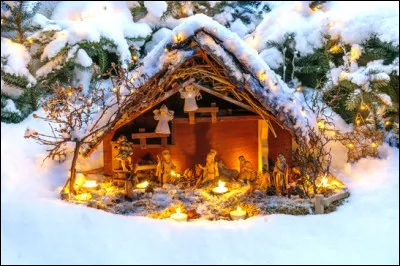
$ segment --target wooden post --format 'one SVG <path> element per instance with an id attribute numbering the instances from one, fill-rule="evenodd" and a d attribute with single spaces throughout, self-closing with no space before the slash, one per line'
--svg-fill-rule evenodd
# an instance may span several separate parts
<path id="1" fill-rule="evenodd" d="M 189 112 L 189 124 L 195 124 L 195 112 Z"/>
<path id="2" fill-rule="evenodd" d="M 317 214 L 323 214 L 324 212 L 324 196 L 321 194 L 317 194 L 315 195 L 314 204 L 315 209 L 314 213 Z"/>
<path id="3" fill-rule="evenodd" d="M 211 115 L 211 119 L 212 123 L 216 123 L 217 121 L 216 112 L 212 112 Z"/>
<path id="4" fill-rule="evenodd" d="M 167 145 L 167 139 L 168 138 L 164 137 L 162 138 L 161 139 L 161 146 L 165 148 Z"/>

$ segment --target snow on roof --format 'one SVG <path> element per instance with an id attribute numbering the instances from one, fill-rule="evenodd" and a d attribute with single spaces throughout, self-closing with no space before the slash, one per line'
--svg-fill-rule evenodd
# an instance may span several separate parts
<path id="1" fill-rule="evenodd" d="M 131 73 L 131 76 L 135 86 L 140 86 L 153 76 L 166 68 L 170 69 L 178 66 L 188 58 L 192 56 L 193 51 L 174 49 L 168 52 L 163 51 L 167 45 L 174 44 L 178 39 L 180 43 L 195 35 L 195 39 L 202 48 L 204 48 L 218 58 L 223 58 L 223 63 L 230 71 L 230 76 L 243 84 L 246 82 L 250 84 L 254 93 L 264 99 L 264 104 L 273 108 L 270 111 L 277 116 L 278 109 L 283 108 L 285 114 L 290 114 L 294 120 L 294 124 L 286 123 L 294 129 L 304 126 L 307 116 L 313 115 L 305 110 L 298 101 L 296 102 L 291 101 L 290 96 L 294 91 L 268 66 L 254 49 L 247 44 L 236 34 L 206 15 L 198 14 L 188 18 L 183 22 L 172 30 L 171 34 L 163 39 L 143 60 L 142 65 Z M 250 73 L 243 73 L 242 69 L 234 60 L 239 61 Z M 287 120 L 287 116 L 280 119 L 284 121 Z M 214 38 L 222 42 L 217 44 Z M 148 77 L 143 79 L 136 79 L 143 76 Z M 129 91 L 125 91 L 124 94 L 129 94 Z M 203 29 L 203 34 L 198 31 Z"/>

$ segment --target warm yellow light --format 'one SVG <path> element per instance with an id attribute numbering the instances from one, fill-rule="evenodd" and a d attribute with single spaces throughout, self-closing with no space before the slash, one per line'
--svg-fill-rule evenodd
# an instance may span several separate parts
<path id="1" fill-rule="evenodd" d="M 176 214 L 181 214 L 181 211 L 179 207 L 176 209 Z"/>
<path id="2" fill-rule="evenodd" d="M 332 53 L 338 53 L 342 50 L 341 49 L 338 45 L 333 45 L 335 46 L 331 47 L 329 51 Z"/>
<path id="3" fill-rule="evenodd" d="M 166 48 L 164 48 L 164 52 L 166 52 L 167 54 L 168 50 L 167 48 Z"/>
<path id="4" fill-rule="evenodd" d="M 360 119 L 357 119 L 356 122 L 357 125 L 360 125 L 361 122 Z"/>
<path id="5" fill-rule="evenodd" d="M 72 96 L 72 91 L 68 91 L 67 94 L 68 96 Z"/>
<path id="6" fill-rule="evenodd" d="M 386 121 L 385 124 L 387 126 L 391 125 L 391 122 L 390 121 Z"/>
<path id="7" fill-rule="evenodd" d="M 224 182 L 220 180 L 219 179 L 218 186 L 221 190 L 222 189 L 225 187 L 225 182 Z"/>
<path id="8" fill-rule="evenodd" d="M 149 182 L 148 181 L 144 181 L 144 182 L 137 184 L 138 185 L 135 187 L 140 188 L 142 189 L 145 188 L 149 185 Z"/>
<path id="9" fill-rule="evenodd" d="M 113 91 L 116 92 L 117 92 L 118 89 L 117 88 L 113 88 Z"/>
<path id="10" fill-rule="evenodd" d="M 366 105 L 362 104 L 360 108 L 362 110 L 366 110 L 367 109 Z"/>
<path id="11" fill-rule="evenodd" d="M 81 193 L 83 194 L 76 195 L 75 198 L 77 200 L 82 201 L 86 201 L 92 198 L 92 195 L 89 193 Z"/>
<path id="12" fill-rule="evenodd" d="M 130 93 L 134 93 L 134 89 L 132 89 L 131 88 Z"/>
<path id="13" fill-rule="evenodd" d="M 1 19 L 1 25 L 5 24 L 4 23 L 4 19 Z"/>
<path id="14" fill-rule="evenodd" d="M 135 61 L 137 61 L 138 57 L 135 55 L 131 58 Z"/>
<path id="15" fill-rule="evenodd" d="M 266 75 L 265 71 L 260 71 L 259 74 L 259 78 L 261 82 L 262 80 L 262 82 L 266 80 L 267 78 L 267 73 Z"/>
<path id="16" fill-rule="evenodd" d="M 327 187 L 328 185 L 328 177 L 327 179 L 326 174 L 321 180 L 321 186 L 323 187 Z"/>
<path id="17" fill-rule="evenodd" d="M 238 205 L 237 210 L 238 213 L 242 212 L 241 206 L 240 208 Z"/>
<path id="18" fill-rule="evenodd" d="M 354 144 L 351 143 L 346 146 L 350 149 L 353 149 L 354 148 Z"/>
<path id="19" fill-rule="evenodd" d="M 297 86 L 296 89 L 297 93 L 298 92 L 302 91 L 302 86 Z"/>
<path id="20" fill-rule="evenodd" d="M 183 34 L 181 33 L 176 34 L 178 35 L 174 35 L 174 42 L 177 43 L 181 43 L 179 42 L 183 41 Z"/>
<path id="21" fill-rule="evenodd" d="M 181 10 L 182 14 L 186 15 L 187 11 L 185 7 L 182 7 Z"/>
<path id="22" fill-rule="evenodd" d="M 216 33 L 217 31 L 216 27 L 215 29 L 214 27 L 213 32 Z"/>
<path id="23" fill-rule="evenodd" d="M 317 122 L 317 125 L 319 129 L 324 129 L 325 127 L 325 121 L 323 120 L 321 120 Z"/>
<path id="24" fill-rule="evenodd" d="M 369 145 L 373 148 L 376 148 L 377 146 L 377 144 L 373 142 Z"/>
<path id="25" fill-rule="evenodd" d="M 33 43 L 33 39 L 29 37 L 28 36 L 27 40 L 31 45 Z"/>
<path id="26" fill-rule="evenodd" d="M 172 170 L 170 173 L 172 176 L 177 176 L 177 173 L 176 175 L 175 171 Z"/>
<path id="27" fill-rule="evenodd" d="M 94 180 L 86 180 L 84 184 L 83 183 L 83 187 L 88 188 L 98 187 L 97 186 L 97 182 Z"/>

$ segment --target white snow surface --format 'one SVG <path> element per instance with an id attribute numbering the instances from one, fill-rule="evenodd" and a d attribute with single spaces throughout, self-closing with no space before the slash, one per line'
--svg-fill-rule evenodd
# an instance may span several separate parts
<path id="1" fill-rule="evenodd" d="M 58 199 L 58 191 L 67 178 L 68 163 L 46 162 L 41 168 L 41 162 L 45 154 L 45 148 L 28 139 L 23 138 L 27 126 L 43 131 L 48 125 L 30 117 L 17 126 L 1 123 L 1 264 L 213 264 L 399 264 L 399 150 L 385 145 L 380 148 L 381 159 L 365 158 L 352 165 L 341 163 L 346 158 L 340 153 L 335 153 L 334 159 L 340 167 L 335 168 L 336 174 L 344 181 L 351 191 L 349 201 L 330 214 L 305 216 L 271 215 L 234 222 L 225 221 L 211 222 L 204 221 L 179 223 L 169 220 L 156 220 L 111 214 L 99 210 L 67 203 Z M 96 168 L 101 160 L 100 156 L 96 159 L 80 163 L 79 169 Z"/>
<path id="2" fill-rule="evenodd" d="M 1 37 L 1 57 L 7 58 L 7 62 L 5 65 L 1 65 L 2 69 L 7 73 L 26 77 L 27 81 L 32 85 L 36 84 L 36 79 L 32 75 L 27 68 L 28 64 L 31 59 L 31 55 L 27 51 L 26 47 L 21 44 L 13 42 L 9 39 Z"/>
<path id="3" fill-rule="evenodd" d="M 245 41 L 260 52 L 266 48 L 266 42 L 271 40 L 279 42 L 283 40 L 284 34 L 291 32 L 295 33 L 296 49 L 303 55 L 311 53 L 314 48 L 318 48 L 323 45 L 322 40 L 323 34 L 328 34 L 335 38 L 341 38 L 345 43 L 354 44 L 358 44 L 375 34 L 380 40 L 397 44 L 399 43 L 399 2 L 381 1 L 358 2 L 352 1 L 338 2 L 340 1 L 331 1 L 325 4 L 326 8 L 313 12 L 309 7 L 309 1 L 291 1 L 285 2 L 281 1 L 268 3 L 272 8 L 271 12 L 265 14 L 263 21 L 258 25 L 254 33 L 247 37 Z"/>
<path id="4" fill-rule="evenodd" d="M 160 18 L 167 9 L 168 6 L 166 2 L 164 1 L 144 1 L 144 5 L 149 13 L 150 13 L 155 17 Z"/>

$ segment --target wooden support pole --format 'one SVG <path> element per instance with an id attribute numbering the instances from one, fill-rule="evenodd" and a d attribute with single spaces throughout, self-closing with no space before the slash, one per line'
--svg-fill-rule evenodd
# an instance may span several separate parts
<path id="1" fill-rule="evenodd" d="M 323 214 L 324 212 L 324 196 L 321 194 L 317 194 L 316 196 L 315 194 L 314 205 L 315 209 L 314 213 L 317 214 Z"/>
<path id="2" fill-rule="evenodd" d="M 146 149 L 146 138 L 140 138 L 140 145 L 141 149 Z"/>
<path id="3" fill-rule="evenodd" d="M 195 112 L 189 112 L 189 124 L 195 124 Z"/>
<path id="4" fill-rule="evenodd" d="M 167 139 L 168 138 L 164 137 L 162 138 L 161 139 L 161 146 L 165 148 L 167 145 Z"/>

